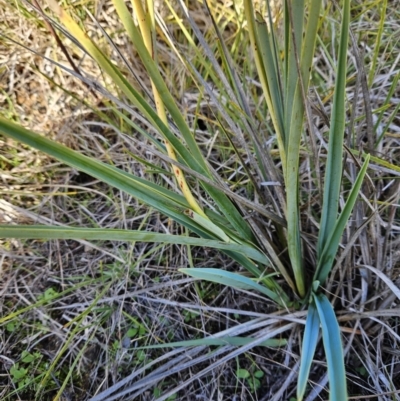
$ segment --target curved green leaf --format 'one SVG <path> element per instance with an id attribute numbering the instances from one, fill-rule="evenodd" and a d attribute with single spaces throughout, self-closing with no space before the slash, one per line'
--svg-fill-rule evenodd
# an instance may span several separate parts
<path id="1" fill-rule="evenodd" d="M 306 321 L 301 354 L 300 368 L 299 373 L 297 387 L 297 400 L 299 401 L 303 400 L 313 359 L 318 341 L 318 338 L 320 322 L 317 309 L 313 301 L 309 304 L 309 308 Z"/>
<path id="2" fill-rule="evenodd" d="M 329 401 L 348 401 L 345 368 L 344 363 L 343 348 L 340 330 L 338 322 L 331 304 L 324 294 L 317 295 L 313 294 L 313 298 L 315 302 L 318 311 L 319 319 L 321 323 L 323 343 L 327 362 L 330 393 Z"/>
<path id="3" fill-rule="evenodd" d="M 187 274 L 195 278 L 213 282 L 239 289 L 248 290 L 255 290 L 265 295 L 282 306 L 283 302 L 281 294 L 276 293 L 265 287 L 255 282 L 249 278 L 236 273 L 228 272 L 223 270 L 211 268 L 184 268 L 178 270 L 181 272 Z"/>
<path id="4" fill-rule="evenodd" d="M 174 342 L 169 343 L 152 345 L 140 347 L 135 347 L 135 349 L 152 349 L 174 347 L 206 346 L 226 346 L 224 345 L 243 346 L 249 344 L 255 340 L 255 338 L 245 337 L 229 337 L 213 338 L 209 337 L 207 338 L 190 340 Z M 279 347 L 283 346 L 287 344 L 287 339 L 268 339 L 257 345 L 257 346 L 274 347 Z"/>
<path id="5" fill-rule="evenodd" d="M 366 173 L 370 158 L 371 156 L 367 155 L 362 167 L 350 192 L 349 196 L 343 209 L 333 229 L 331 232 L 319 258 L 316 272 L 314 278 L 314 280 L 324 283 L 332 267 L 334 259 L 338 249 L 341 237 L 345 228 L 356 201 L 364 178 Z"/>
<path id="6" fill-rule="evenodd" d="M 22 142 L 39 150 L 44 152 L 60 161 L 65 163 L 131 195 L 151 207 L 180 223 L 203 238 L 216 239 L 213 232 L 208 230 L 193 219 L 189 215 L 184 213 L 189 207 L 188 203 L 183 196 L 177 194 L 149 181 L 142 179 L 117 168 L 86 156 L 52 140 L 24 128 L 1 117 L 0 118 L 0 132 L 14 139 Z M 261 273 L 251 260 L 239 254 L 227 250 L 226 253 L 255 275 L 258 277 Z M 210 216 L 216 215 L 211 213 Z"/>
<path id="7" fill-rule="evenodd" d="M 285 3 L 286 23 L 290 25 L 286 28 L 288 36 L 286 40 L 287 46 L 285 57 L 287 61 L 285 87 L 286 94 L 285 105 L 286 165 L 284 169 L 287 199 L 288 250 L 299 296 L 304 297 L 306 293 L 302 255 L 300 234 L 299 189 L 299 164 L 301 136 L 303 132 L 305 104 L 309 84 L 312 61 L 314 54 L 321 0 L 314 0 L 309 3 L 309 11 L 308 22 L 306 26 L 304 40 L 303 36 L 303 26 L 305 11 L 305 2 L 301 0 Z"/>
<path id="8" fill-rule="evenodd" d="M 32 239 L 70 239 L 128 241 L 133 241 L 175 244 L 206 247 L 239 253 L 262 264 L 266 265 L 270 264 L 266 256 L 256 249 L 248 245 L 239 244 L 232 242 L 228 243 L 216 240 L 158 233 L 141 231 L 110 229 L 94 228 L 61 227 L 29 225 L 0 225 L 0 238 L 7 238 Z"/>
<path id="9" fill-rule="evenodd" d="M 323 201 L 320 229 L 317 252 L 319 256 L 329 241 L 329 237 L 335 225 L 337 218 L 340 192 L 343 152 L 343 142 L 345 126 L 345 107 L 347 63 L 347 54 L 349 33 L 350 11 L 350 0 L 345 0 L 343 6 L 341 32 L 337 68 L 335 89 L 332 110 L 329 137 L 328 157 L 326 167 Z"/>

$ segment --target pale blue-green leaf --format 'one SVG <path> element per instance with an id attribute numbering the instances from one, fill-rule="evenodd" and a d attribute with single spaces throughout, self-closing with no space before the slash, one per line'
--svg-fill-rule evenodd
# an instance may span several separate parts
<path id="1" fill-rule="evenodd" d="M 299 78 L 298 67 L 300 60 L 303 38 L 303 30 L 305 11 L 305 0 L 295 0 L 297 1 L 284 2 L 284 12 L 285 16 L 284 20 L 285 28 L 285 48 L 284 61 L 285 59 L 284 84 L 285 98 L 284 109 L 285 113 L 284 126 L 286 138 L 286 151 L 290 143 L 289 133 L 292 128 L 290 124 L 292 119 L 292 108 L 301 98 L 302 97 L 295 99 L 295 93 Z"/>
<path id="2" fill-rule="evenodd" d="M 154 349 L 158 348 L 179 347 L 204 346 L 222 346 L 226 345 L 239 346 L 243 346 L 248 344 L 255 340 L 254 338 L 246 337 L 230 337 L 213 338 L 209 338 L 181 341 L 162 344 L 151 345 L 140 347 L 135 347 L 135 349 Z M 274 348 L 283 346 L 287 344 L 287 339 L 269 339 L 256 346 L 274 347 Z"/>
<path id="3" fill-rule="evenodd" d="M 322 330 L 322 335 L 328 370 L 328 374 L 330 394 L 329 401 L 348 401 L 346 378 L 344 361 L 343 348 L 340 330 L 338 322 L 331 304 L 324 294 L 317 295 L 313 294 L 313 298 L 317 308 Z"/>
<path id="4" fill-rule="evenodd" d="M 311 301 L 308 310 L 303 339 L 301 354 L 300 368 L 298 377 L 297 388 L 297 400 L 302 401 L 305 393 L 306 388 L 315 351 L 318 341 L 319 330 L 320 322 L 317 310 L 313 301 Z"/>
<path id="5" fill-rule="evenodd" d="M 5 238 L 34 239 L 70 239 L 128 241 L 133 241 L 175 244 L 207 247 L 239 253 L 262 264 L 269 264 L 268 258 L 259 251 L 251 246 L 232 242 L 228 243 L 222 241 L 184 236 L 156 233 L 141 231 L 111 229 L 93 228 L 60 227 L 29 225 L 31 226 L 11 225 L 0 225 L 0 237 Z"/>
<path id="6" fill-rule="evenodd" d="M 307 91 L 309 85 L 310 77 L 312 69 L 312 65 L 314 58 L 315 49 L 316 41 L 318 36 L 317 32 L 318 28 L 318 22 L 321 8 L 322 0 L 310 0 L 309 4 L 308 17 L 307 22 L 301 54 L 301 60 L 300 64 L 301 74 L 305 90 Z"/>
<path id="7" fill-rule="evenodd" d="M 283 90 L 281 82 L 280 71 L 278 62 L 279 58 L 275 45 L 273 29 L 269 31 L 263 16 L 257 14 L 255 21 L 257 49 L 262 59 L 267 81 L 273 108 L 269 112 L 274 115 L 274 120 L 277 124 L 276 128 L 277 135 L 281 135 L 281 142 L 285 144 L 285 135 L 283 123 L 284 116 L 283 107 Z"/>
<path id="8" fill-rule="evenodd" d="M 178 270 L 193 277 L 199 279 L 213 282 L 239 289 L 256 291 L 265 295 L 279 304 L 282 304 L 282 299 L 278 294 L 248 278 L 239 274 L 225 271 L 220 269 L 208 268 L 184 268 Z"/>
<path id="9" fill-rule="evenodd" d="M 280 156 L 285 167 L 286 163 L 285 146 L 283 135 L 284 135 L 281 125 L 277 119 L 277 115 L 274 109 L 272 98 L 273 95 L 268 83 L 267 74 L 267 66 L 263 64 L 265 61 L 259 47 L 260 38 L 256 26 L 257 22 L 255 20 L 253 2 L 252 0 L 244 0 L 244 9 L 250 41 L 253 51 L 255 59 L 255 64 L 268 108 L 271 112 L 271 117 L 277 136 L 278 145 L 280 150 Z"/>
<path id="10" fill-rule="evenodd" d="M 321 0 L 313 0 L 309 6 L 310 8 L 305 34 L 305 40 L 302 42 L 305 5 L 301 0 L 285 6 L 289 17 L 288 23 L 293 22 L 294 26 L 290 28 L 288 43 L 289 58 L 286 93 L 290 98 L 286 98 L 285 109 L 285 134 L 287 139 L 286 152 L 285 180 L 287 192 L 288 249 L 297 288 L 300 295 L 304 296 L 306 292 L 304 280 L 304 273 L 302 263 L 302 255 L 300 235 L 299 192 L 298 184 L 300 148 L 301 136 L 303 131 L 305 103 L 309 84 L 310 74 L 317 34 L 318 20 L 321 3 Z"/>
<path id="11" fill-rule="evenodd" d="M 339 196 L 340 192 L 343 152 L 343 142 L 345 127 L 345 106 L 347 66 L 347 54 L 349 33 L 350 11 L 350 0 L 345 0 L 343 6 L 340 40 L 337 71 L 336 75 L 334 96 L 330 121 L 329 143 L 324 186 L 323 204 L 317 250 L 319 257 L 329 241 L 329 238 L 337 220 Z"/>
<path id="12" fill-rule="evenodd" d="M 350 192 L 349 196 L 341 213 L 336 223 L 331 232 L 327 242 L 324 247 L 318 261 L 317 269 L 315 273 L 314 280 L 318 280 L 320 283 L 324 283 L 332 267 L 335 256 L 339 246 L 340 240 L 356 201 L 364 178 L 368 167 L 370 156 L 367 155 L 362 167 Z"/>

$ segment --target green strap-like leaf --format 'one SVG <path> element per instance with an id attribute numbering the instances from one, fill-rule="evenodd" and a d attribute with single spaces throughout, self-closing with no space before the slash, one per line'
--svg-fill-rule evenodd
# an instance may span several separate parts
<path id="1" fill-rule="evenodd" d="M 195 228 L 196 224 L 188 217 L 182 213 L 183 208 L 188 208 L 189 206 L 185 199 L 181 196 L 149 181 L 134 176 L 119 169 L 86 156 L 52 140 L 24 128 L 1 117 L 0 118 L 0 132 L 18 141 L 20 141 L 53 157 L 60 161 L 65 163 L 72 167 L 84 172 L 114 187 L 126 192 L 163 213 L 190 227 Z"/>
<path id="2" fill-rule="evenodd" d="M 249 36 L 255 59 L 255 62 L 261 85 L 262 85 L 263 91 L 271 117 L 275 129 L 277 134 L 277 140 L 284 167 L 286 165 L 285 142 L 283 128 L 277 113 L 279 111 L 274 109 L 274 103 L 272 99 L 273 96 L 277 96 L 279 94 L 273 94 L 268 82 L 267 73 L 267 67 L 263 64 L 267 62 L 272 62 L 272 60 L 265 60 L 263 54 L 266 55 L 266 51 L 262 52 L 260 48 L 260 39 L 257 27 L 256 26 L 261 22 L 256 22 L 254 14 L 253 1 L 251 0 L 244 0 L 244 9 L 249 32 Z M 263 30 L 262 26 L 258 27 Z"/>
<path id="3" fill-rule="evenodd" d="M 213 177 L 188 125 L 171 94 L 156 64 L 147 50 L 139 31 L 135 25 L 130 24 L 129 28 L 133 36 L 136 49 L 148 73 L 155 85 L 162 99 L 185 142 L 188 149 L 184 145 L 181 138 L 176 137 L 160 118 L 156 112 L 136 89 L 130 83 L 119 70 L 92 40 L 88 37 L 65 11 L 54 2 L 51 8 L 59 15 L 61 21 L 85 49 L 107 73 L 113 81 L 127 97 L 149 120 L 170 143 L 190 168 L 213 179 Z M 245 240 L 254 241 L 254 236 L 248 225 L 235 206 L 224 193 L 212 186 L 202 183 L 205 189 L 216 203 L 221 211 Z M 122 0 L 116 0 L 121 7 L 120 12 L 124 7 Z M 129 17 L 125 15 L 124 22 L 128 21 Z"/>
<path id="4" fill-rule="evenodd" d="M 160 344 L 146 346 L 140 347 L 135 347 L 135 349 L 152 349 L 174 347 L 180 347 L 203 346 L 222 346 L 226 345 L 239 346 L 243 346 L 248 344 L 255 340 L 254 338 L 246 337 L 230 337 L 212 338 L 208 337 L 208 338 L 199 339 L 182 341 Z M 272 348 L 283 346 L 287 344 L 287 339 L 269 339 L 256 346 L 274 347 Z"/>
<path id="5" fill-rule="evenodd" d="M 305 17 L 305 0 L 298 0 L 294 1 L 284 2 L 285 26 L 285 52 L 284 56 L 285 64 L 284 79 L 285 101 L 284 108 L 285 112 L 284 125 L 286 141 L 285 144 L 287 153 L 289 152 L 288 148 L 291 143 L 290 134 L 300 136 L 302 129 L 298 132 L 294 132 L 294 127 L 291 125 L 293 120 L 293 108 L 301 106 L 303 103 L 300 92 L 296 93 L 299 83 L 299 77 L 298 64 L 301 64 L 301 52 L 303 40 L 303 29 Z M 303 121 L 303 114 L 296 116 L 299 121 Z M 286 166 L 288 168 L 293 167 L 287 159 Z"/>
<path id="6" fill-rule="evenodd" d="M 312 301 L 309 306 L 303 339 L 300 367 L 297 386 L 297 400 L 302 401 L 304 396 L 314 355 L 318 340 L 320 322 L 317 309 L 314 302 Z"/>
<path id="7" fill-rule="evenodd" d="M 171 94 L 158 68 L 158 66 L 149 53 L 142 38 L 138 29 L 130 18 L 128 9 L 122 0 L 114 0 L 114 4 L 118 6 L 117 10 L 121 19 L 124 24 L 152 81 L 157 89 L 157 91 L 180 131 L 190 151 L 191 155 L 184 159 L 186 163 L 197 171 L 212 178 L 210 171 L 197 143 L 181 111 L 178 107 L 175 100 Z M 203 183 L 203 186 L 217 204 L 222 212 L 228 219 L 244 239 L 249 240 L 254 240 L 252 232 L 236 208 L 225 194 L 213 187 Z M 111 66 L 107 66 L 108 61 L 103 58 L 98 59 L 99 64 L 104 68 L 108 67 L 107 72 L 111 73 L 114 80 L 122 83 L 121 88 L 130 99 L 133 95 L 135 102 L 139 95 L 134 89 L 126 80 L 124 81 L 121 73 Z M 176 150 L 176 138 L 167 137 Z"/>
<path id="8" fill-rule="evenodd" d="M 318 311 L 319 319 L 321 323 L 323 343 L 327 361 L 329 385 L 330 391 L 330 401 L 348 401 L 346 379 L 344 362 L 343 349 L 339 325 L 332 306 L 324 294 L 317 295 L 313 294 L 313 298 L 315 302 Z"/>
<path id="9" fill-rule="evenodd" d="M 177 222 L 183 225 L 200 236 L 207 239 L 216 239 L 213 232 L 209 231 L 184 212 L 189 206 L 183 197 L 151 182 L 134 176 L 119 169 L 83 155 L 43 136 L 37 134 L 0 117 L 0 132 L 14 139 L 24 143 L 46 153 L 51 156 L 65 163 L 133 196 L 151 207 L 172 218 Z M 257 277 L 261 276 L 261 272 L 255 264 L 246 256 L 239 254 L 232 250 L 225 250 L 223 251 L 235 260 Z M 278 284 L 274 282 L 274 287 L 278 287 Z"/>
<path id="10" fill-rule="evenodd" d="M 255 282 L 249 278 L 236 273 L 228 272 L 220 269 L 210 268 L 186 268 L 178 270 L 193 277 L 199 279 L 213 282 L 239 289 L 248 290 L 255 290 L 265 295 L 282 306 L 283 302 L 281 295 L 276 293 L 265 287 Z M 287 302 L 287 298 L 283 301 Z"/>
<path id="11" fill-rule="evenodd" d="M 340 240 L 356 201 L 364 178 L 368 167 L 370 156 L 367 155 L 362 167 L 351 190 L 351 191 L 344 207 L 336 223 L 331 232 L 319 258 L 316 272 L 313 280 L 317 280 L 322 284 L 324 283 L 332 267 L 335 256 L 339 246 Z"/>
<path id="12" fill-rule="evenodd" d="M 288 249 L 298 291 L 301 296 L 305 295 L 304 273 L 302 263 L 302 253 L 300 235 L 299 190 L 299 161 L 301 136 L 304 131 L 304 116 L 305 104 L 309 84 L 311 67 L 314 54 L 321 0 L 314 0 L 309 2 L 309 14 L 305 32 L 305 38 L 303 42 L 303 23 L 305 11 L 304 1 L 292 1 L 289 7 L 285 4 L 289 19 L 295 25 L 289 29 L 287 42 L 289 47 L 285 56 L 289 61 L 287 65 L 286 97 L 285 102 L 285 134 L 287 139 L 286 148 L 286 158 L 285 179 L 287 195 Z"/>
<path id="13" fill-rule="evenodd" d="M 285 141 L 283 123 L 283 106 L 282 91 L 278 58 L 274 44 L 274 33 L 271 29 L 270 32 L 264 19 L 261 15 L 257 14 L 255 21 L 257 49 L 263 62 L 264 67 L 273 109 L 271 110 L 271 114 L 275 115 L 274 119 L 276 120 L 277 126 L 275 127 L 277 134 L 282 136 L 282 144 Z"/>
<path id="14" fill-rule="evenodd" d="M 166 234 L 137 231 L 112 229 L 92 228 L 59 227 L 45 226 L 35 226 L 37 225 L 26 226 L 0 225 L 0 238 L 7 238 L 32 239 L 70 239 L 128 241 L 135 241 L 157 243 L 177 244 L 184 245 L 207 247 L 239 253 L 264 265 L 270 265 L 269 261 L 264 254 L 248 245 L 237 244 L 233 242 L 227 243 L 220 241 L 208 239 Z"/>
<path id="15" fill-rule="evenodd" d="M 326 167 L 324 193 L 320 229 L 317 252 L 320 256 L 327 243 L 337 219 L 341 180 L 343 152 L 343 142 L 345 126 L 345 96 L 347 64 L 347 55 L 349 32 L 350 10 L 350 0 L 345 0 L 343 6 L 341 31 L 335 89 L 332 109 L 329 139 L 328 157 Z"/>

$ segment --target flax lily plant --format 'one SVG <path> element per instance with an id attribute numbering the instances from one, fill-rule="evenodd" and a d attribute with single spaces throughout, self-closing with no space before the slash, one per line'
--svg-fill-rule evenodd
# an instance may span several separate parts
<path id="1" fill-rule="evenodd" d="M 152 96 L 146 88 L 138 90 L 103 50 L 91 40 L 67 11 L 60 7 L 55 0 L 48 0 L 48 4 L 68 35 L 91 57 L 112 80 L 123 101 L 109 95 L 113 114 L 143 136 L 170 166 L 180 191 L 176 192 L 70 149 L 62 144 L 0 118 L 0 132 L 4 135 L 31 146 L 136 198 L 187 228 L 194 235 L 186 236 L 94 228 L 4 225 L 0 227 L 1 237 L 18 238 L 106 240 L 155 242 L 210 247 L 222 251 L 247 270 L 246 274 L 210 268 L 188 268 L 181 271 L 193 277 L 259 293 L 270 299 L 281 309 L 299 308 L 307 310 L 296 399 L 302 400 L 305 394 L 312 362 L 321 330 L 328 370 L 331 401 L 345 401 L 347 396 L 343 351 L 339 326 L 332 306 L 322 289 L 331 271 L 343 232 L 349 219 L 367 169 L 369 158 L 367 154 L 344 205 L 339 212 L 345 124 L 345 91 L 350 12 L 350 0 L 343 1 L 336 71 L 336 80 L 330 121 L 329 144 L 322 189 L 323 201 L 316 254 L 317 263 L 312 273 L 304 266 L 300 209 L 299 169 L 301 142 L 305 136 L 313 138 L 313 122 L 308 98 L 315 48 L 321 21 L 321 0 L 287 0 L 283 6 L 283 41 L 277 31 L 268 1 L 263 13 L 255 11 L 251 0 L 244 0 L 244 15 L 260 83 L 267 106 L 272 135 L 275 137 L 281 162 L 281 169 L 263 145 L 264 138 L 258 134 L 256 121 L 216 21 L 210 16 L 216 32 L 221 65 L 186 8 L 184 2 L 180 1 L 182 19 L 171 9 L 193 49 L 203 61 L 208 77 L 201 76 L 200 69 L 178 51 L 161 18 L 155 11 L 153 1 L 131 0 L 130 10 L 124 0 L 113 0 L 116 12 L 150 79 Z M 157 53 L 157 36 L 161 33 L 200 88 L 215 104 L 228 139 L 236 150 L 238 144 L 247 151 L 252 171 L 248 171 L 257 193 L 259 189 L 254 176 L 254 170 L 261 181 L 282 182 L 268 193 L 275 206 L 271 208 L 242 198 L 226 186 L 209 164 L 179 106 L 160 71 Z M 259 338 L 222 336 L 220 340 L 207 338 L 195 344 L 189 341 L 169 345 L 173 346 L 216 345 L 226 344 L 239 349 L 229 354 L 230 359 L 257 345 L 264 344 L 290 327 Z M 148 384 L 139 380 L 127 390 L 120 390 L 128 381 L 124 380 L 94 397 L 93 401 L 117 399 Z M 248 216 L 250 209 L 271 223 L 283 246 L 280 250 L 258 221 Z M 134 123 L 128 114 L 140 113 L 158 134 L 157 139 Z M 205 206 L 188 177 L 199 182 L 202 191 L 213 203 L 213 208 Z M 211 86 L 209 80 L 230 100 L 228 105 L 220 100 Z M 113 125 L 112 119 L 98 111 L 98 115 Z M 193 34 L 197 36 L 201 49 L 194 44 Z M 114 52 L 119 51 L 107 35 Z M 190 34 L 183 21 L 189 24 Z M 315 167 L 321 161 L 314 159 Z M 133 380 L 135 372 L 127 379 Z M 49 379 L 50 371 L 43 382 Z"/>

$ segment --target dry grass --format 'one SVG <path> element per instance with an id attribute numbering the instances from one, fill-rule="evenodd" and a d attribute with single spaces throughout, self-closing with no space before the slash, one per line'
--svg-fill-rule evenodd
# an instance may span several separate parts
<path id="1" fill-rule="evenodd" d="M 169 400 L 288 400 L 294 396 L 302 328 L 305 312 L 280 312 L 264 298 L 207 283 L 194 282 L 178 273 L 177 268 L 190 266 L 238 268 L 227 258 L 213 250 L 173 246 L 106 242 L 93 244 L 85 241 L 0 241 L 0 397 L 5 400 L 52 400 L 65 382 L 62 400 L 85 400 L 141 368 L 152 360 L 160 359 L 146 374 L 153 372 L 170 373 L 161 361 L 165 353 L 161 350 L 135 350 L 137 346 L 199 337 L 225 330 L 258 317 L 267 330 L 286 328 L 282 335 L 289 340 L 283 349 L 257 348 L 226 362 L 223 358 L 229 351 L 223 350 L 210 361 L 188 365 L 209 351 L 205 349 L 190 350 L 181 359 L 188 367 L 147 385 L 144 371 L 129 384 L 142 383 L 137 395 L 128 399 L 149 400 L 178 386 L 183 388 Z M 399 213 L 399 170 L 372 162 L 368 180 L 363 189 L 363 202 L 359 203 L 348 228 L 334 273 L 327 286 L 343 331 L 350 396 L 355 400 L 393 400 L 400 398 L 399 295 L 388 286 L 385 277 L 398 288 L 400 284 Z M 23 44 L 26 49 L 0 37 L 0 113 L 29 127 L 49 135 L 86 154 L 173 187 L 174 183 L 166 164 L 150 151 L 141 138 L 123 134 L 125 126 L 117 133 L 98 123 L 98 116 L 77 99 L 82 98 L 107 112 L 107 105 L 84 85 L 41 56 L 68 63 L 41 20 L 18 12 L 13 3 L 0 0 L 1 32 Z M 0 221 L 131 229 L 140 228 L 155 232 L 181 233 L 183 228 L 126 195 L 16 143 L 0 140 Z M 353 31 L 358 50 L 352 49 L 348 88 L 350 132 L 348 146 L 358 149 L 369 147 L 373 131 L 370 123 L 377 124 L 376 134 L 385 133 L 375 152 L 376 156 L 395 166 L 400 166 L 400 123 L 396 113 L 400 97 L 400 87 L 394 84 L 399 68 L 400 13 L 394 1 L 389 3 L 376 63 L 373 58 L 379 23 L 379 2 L 353 1 Z M 217 131 L 219 126 L 213 118 L 212 107 L 193 85 L 167 47 L 161 46 L 164 71 L 190 122 L 200 118 L 195 134 L 210 160 L 238 194 L 254 197 L 244 171 L 238 171 L 235 156 L 226 140 Z M 326 123 L 335 76 L 331 63 L 333 31 L 327 31 L 323 41 L 327 49 L 319 52 L 314 80 L 321 98 L 313 98 L 318 153 L 324 158 Z M 301 180 L 304 196 L 302 206 L 306 264 L 314 266 L 319 191 L 314 185 L 307 153 L 311 146 L 304 142 L 304 158 L 301 168 Z M 308 399 L 328 399 L 323 348 L 317 354 L 311 377 L 313 390 Z M 119 25 L 107 1 L 98 3 L 96 9 L 87 4 L 110 33 Z M 149 83 L 123 35 L 113 37 L 144 85 Z M 249 58 L 249 51 L 236 41 L 237 26 L 221 16 L 227 40 L 237 44 L 237 61 Z M 74 56 L 81 69 L 113 91 L 93 63 L 77 51 Z M 249 370 L 252 379 L 257 371 L 263 371 L 262 388 L 252 391 L 251 379 L 237 378 L 238 368 Z M 349 154 L 344 177 L 344 197 L 354 174 L 354 162 Z M 158 162 L 162 174 L 153 174 L 131 155 Z M 195 3 L 197 21 L 206 33 L 211 27 L 203 9 Z M 356 59 L 361 59 L 367 76 L 373 66 L 368 94 L 363 88 L 362 73 Z M 94 24 L 86 17 L 85 27 L 103 41 Z M 242 74 L 254 82 L 252 72 L 244 62 Z M 257 109 L 257 86 L 250 91 L 256 100 L 253 106 Z M 74 96 L 64 92 L 57 84 L 69 90 Z"/>

